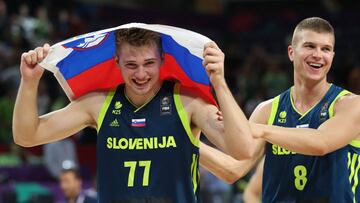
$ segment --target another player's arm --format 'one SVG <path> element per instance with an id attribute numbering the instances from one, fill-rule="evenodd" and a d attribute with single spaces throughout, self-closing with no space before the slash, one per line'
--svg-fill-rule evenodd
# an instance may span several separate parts
<path id="1" fill-rule="evenodd" d="M 200 145 L 200 164 L 216 176 L 221 179 L 228 183 L 232 183 L 247 174 L 250 169 L 254 167 L 255 163 L 258 162 L 259 158 L 263 156 L 265 143 L 262 139 L 257 139 L 259 140 L 255 140 L 255 145 L 253 146 L 255 151 L 255 155 L 251 158 L 244 160 L 239 161 L 228 155 L 216 149 L 206 145 L 202 143 Z M 271 104 L 272 100 L 268 100 L 260 104 L 254 111 L 250 118 L 250 122 L 266 124 L 270 116 L 271 108 Z M 258 129 L 252 129 L 254 131 Z"/>
<path id="2" fill-rule="evenodd" d="M 215 128 L 212 123 L 217 117 L 216 113 L 218 110 L 213 106 L 205 104 L 205 102 L 198 102 L 196 107 L 194 109 L 192 120 L 204 133 L 208 137 L 210 141 L 217 139 L 223 139 L 215 142 L 214 144 L 221 143 L 224 150 L 236 159 L 242 159 L 252 157 L 254 153 L 253 147 L 254 140 L 251 135 L 250 127 L 246 118 L 231 93 L 224 79 L 224 55 L 217 45 L 213 42 L 205 44 L 204 51 L 204 59 L 203 63 L 215 91 L 223 116 L 223 123 L 220 129 Z M 243 147 L 239 147 L 240 144 Z"/>
<path id="3" fill-rule="evenodd" d="M 360 132 L 360 96 L 356 95 L 352 95 L 350 96 L 344 96 L 337 101 L 334 108 L 335 115 L 322 124 L 318 129 L 292 128 L 258 125 L 254 124 L 253 127 L 260 129 L 254 136 L 262 138 L 270 142 L 292 151 L 308 155 L 317 155 L 321 156 L 336 150 L 346 145 L 359 136 Z"/>
<path id="4" fill-rule="evenodd" d="M 15 104 L 13 116 L 13 137 L 16 144 L 28 147 L 46 143 L 66 137 L 74 133 L 87 126 L 91 125 L 96 126 L 96 122 L 94 120 L 94 113 L 89 109 L 94 109 L 94 102 L 102 98 L 91 95 L 82 98 L 77 101 L 71 103 L 66 107 L 62 109 L 39 117 L 37 105 L 37 91 L 40 79 L 44 71 L 44 69 L 37 64 L 46 57 L 50 46 L 46 44 L 42 47 L 40 47 L 25 53 L 21 57 L 21 62 L 20 69 L 22 77 L 21 82 Z"/>
<path id="5" fill-rule="evenodd" d="M 266 157 L 263 157 L 263 158 L 259 163 L 257 167 L 255 172 L 250 179 L 250 180 L 243 194 L 243 199 L 245 203 L 261 203 L 262 183 L 263 174 L 264 162 L 264 158 Z"/>

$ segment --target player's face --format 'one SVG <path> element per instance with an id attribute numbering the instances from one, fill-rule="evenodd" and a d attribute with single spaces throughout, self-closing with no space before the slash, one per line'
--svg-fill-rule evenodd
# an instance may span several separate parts
<path id="1" fill-rule="evenodd" d="M 289 57 L 292 62 L 293 60 L 295 74 L 295 78 L 299 78 L 301 80 L 316 81 L 314 82 L 322 81 L 326 81 L 326 76 L 331 66 L 333 60 L 334 54 L 334 38 L 332 34 L 326 33 L 318 33 L 313 31 L 307 30 L 303 30 L 296 33 L 294 37 L 293 44 L 289 46 L 288 51 Z"/>
<path id="2" fill-rule="evenodd" d="M 149 97 L 153 95 L 154 91 L 158 90 L 160 86 L 160 68 L 162 61 L 159 51 L 156 45 L 146 45 L 138 47 L 132 46 L 127 43 L 123 43 L 119 49 L 119 57 L 117 57 L 118 64 L 121 66 L 122 75 L 126 85 L 126 90 L 128 95 L 132 95 Z"/>

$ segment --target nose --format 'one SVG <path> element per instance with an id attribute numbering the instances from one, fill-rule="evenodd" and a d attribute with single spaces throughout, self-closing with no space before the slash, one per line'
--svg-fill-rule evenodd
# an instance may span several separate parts
<path id="1" fill-rule="evenodd" d="M 135 74 L 135 77 L 138 79 L 144 79 L 146 76 L 146 72 L 144 67 L 143 66 L 139 66 Z"/>
<path id="2" fill-rule="evenodd" d="M 320 59 L 321 57 L 321 49 L 319 48 L 317 48 L 313 50 L 312 56 L 315 58 Z"/>

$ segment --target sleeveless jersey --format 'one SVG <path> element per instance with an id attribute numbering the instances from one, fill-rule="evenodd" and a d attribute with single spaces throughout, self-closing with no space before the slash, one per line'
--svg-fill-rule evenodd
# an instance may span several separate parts
<path id="1" fill-rule="evenodd" d="M 349 181 L 349 173 L 347 167 L 347 161 L 348 145 L 324 156 L 311 156 L 295 153 L 274 144 L 267 143 L 265 151 L 266 155 L 265 160 L 263 182 L 263 202 L 268 203 L 276 203 L 274 202 L 289 203 L 309 202 L 318 203 L 348 203 L 353 201 L 353 195 Z M 299 113 L 295 107 L 292 98 L 292 88 L 291 88 L 273 99 L 272 106 L 272 110 L 268 124 L 272 125 L 297 128 L 317 128 L 334 114 L 333 109 L 336 100 L 349 92 L 332 84 L 328 91 L 320 102 L 303 114 Z"/>
<path id="2" fill-rule="evenodd" d="M 198 169 L 199 163 L 199 140 L 193 136 L 187 116 L 181 102 L 179 93 L 180 85 L 165 80 L 159 91 L 149 102 L 138 108 L 134 107 L 124 93 L 124 85 L 119 85 L 115 91 L 110 91 L 104 103 L 99 116 L 98 123 L 97 155 L 98 198 L 100 203 L 158 202 L 163 203 L 193 203 L 200 202 L 198 194 L 199 190 L 199 173 Z"/>
<path id="3" fill-rule="evenodd" d="M 355 140 L 351 142 L 349 146 L 348 159 L 348 166 L 347 164 L 349 171 L 349 180 L 351 184 L 352 190 L 352 191 L 354 194 L 354 202 L 360 202 L 360 192 L 359 183 L 360 179 L 359 175 L 360 163 L 360 140 Z"/>

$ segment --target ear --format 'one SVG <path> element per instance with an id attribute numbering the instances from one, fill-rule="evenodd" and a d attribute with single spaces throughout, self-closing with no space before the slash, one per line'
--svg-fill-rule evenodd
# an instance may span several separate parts
<path id="1" fill-rule="evenodd" d="M 288 56 L 291 62 L 292 61 L 293 63 L 293 55 L 294 51 L 292 45 L 289 45 L 288 48 Z"/>
<path id="2" fill-rule="evenodd" d="M 119 58 L 117 54 L 115 54 L 114 57 L 115 62 L 118 67 L 120 67 L 119 60 Z"/>
<path id="3" fill-rule="evenodd" d="M 160 57 L 161 61 L 161 65 L 163 65 L 165 61 L 165 54 L 166 53 L 162 52 Z"/>

